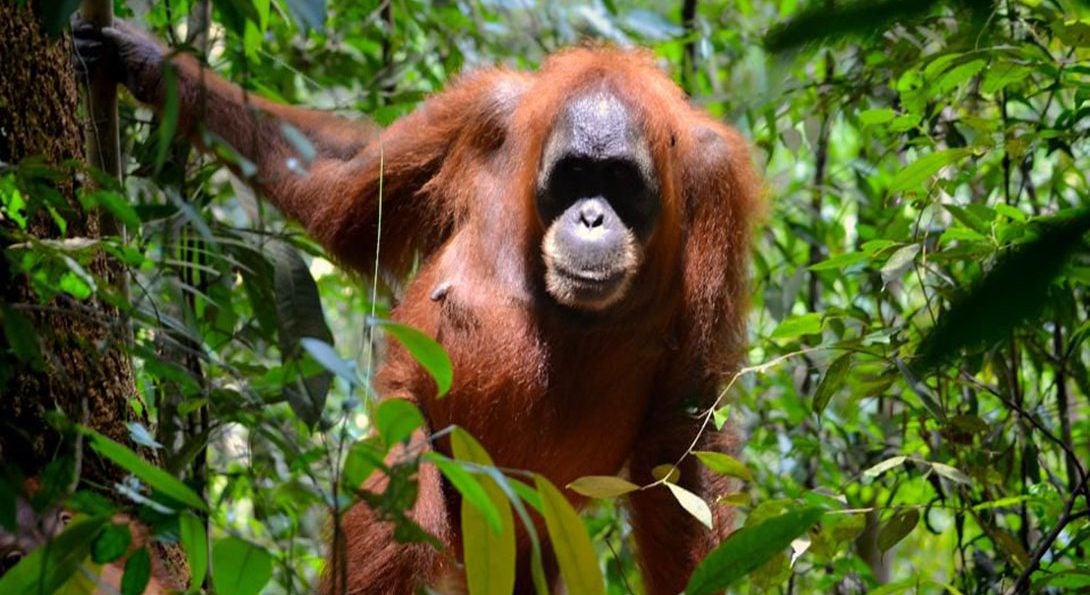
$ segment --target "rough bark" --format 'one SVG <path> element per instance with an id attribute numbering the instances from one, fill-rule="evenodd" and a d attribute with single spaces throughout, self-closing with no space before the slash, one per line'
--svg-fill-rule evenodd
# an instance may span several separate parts
<path id="1" fill-rule="evenodd" d="M 10 259 L 19 252 L 3 244 L 4 257 L 0 261 L 0 305 L 22 314 L 37 330 L 41 362 L 23 362 L 11 356 L 7 339 L 0 334 L 0 385 L 0 466 L 17 467 L 22 474 L 33 477 L 51 461 L 70 452 L 74 445 L 56 432 L 46 418 L 60 410 L 67 419 L 90 427 L 122 443 L 129 443 L 126 422 L 147 420 L 132 407 L 137 398 L 131 363 L 125 350 L 128 327 L 117 310 L 94 297 L 82 301 L 63 295 L 42 303 L 27 278 L 12 267 Z M 75 194 L 80 178 L 72 164 L 83 160 L 83 132 L 78 113 L 78 92 L 72 66 L 70 40 L 65 36 L 55 39 L 43 33 L 30 6 L 0 1 L 0 93 L 0 168 L 40 162 L 58 173 L 50 185 L 69 206 L 62 211 L 68 226 L 63 235 L 49 216 L 42 214 L 30 218 L 27 233 L 36 238 L 99 238 L 99 221 L 80 207 Z M 79 479 L 87 485 L 110 486 L 125 475 L 120 469 L 84 451 Z M 89 271 L 100 279 L 115 279 L 124 272 L 101 253 L 90 262 Z M 175 578 L 185 577 L 184 563 L 172 563 L 179 552 L 158 552 Z M 0 225 L 11 231 L 15 223 L 0 216 Z"/>

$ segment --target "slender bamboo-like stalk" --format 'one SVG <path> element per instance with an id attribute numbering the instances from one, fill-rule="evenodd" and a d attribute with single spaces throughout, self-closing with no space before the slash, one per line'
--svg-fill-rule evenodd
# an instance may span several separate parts
<path id="1" fill-rule="evenodd" d="M 117 108 L 117 82 L 98 69 L 91 69 L 86 82 L 88 115 L 86 140 L 87 144 L 87 159 L 89 164 L 116 178 L 120 177 L 120 150 Z M 113 6 L 111 0 L 81 0 L 80 11 L 83 20 L 97 27 L 111 26 L 113 19 Z M 116 235 L 119 231 L 115 220 L 105 211 L 99 211 L 100 231 L 101 235 Z"/>

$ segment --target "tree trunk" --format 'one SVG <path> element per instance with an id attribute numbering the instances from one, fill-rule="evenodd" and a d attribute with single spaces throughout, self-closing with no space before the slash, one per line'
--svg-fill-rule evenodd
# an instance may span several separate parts
<path id="1" fill-rule="evenodd" d="M 78 93 L 71 60 L 71 44 L 67 35 L 55 39 L 43 33 L 31 6 L 0 1 L 0 95 L 0 176 L 14 167 L 17 185 L 29 205 L 40 201 L 41 196 L 57 194 L 53 205 L 67 223 L 63 233 L 48 212 L 30 213 L 23 231 L 7 211 L 0 212 L 0 240 L 4 253 L 0 266 L 0 364 L 0 466 L 27 476 L 38 476 L 48 463 L 67 457 L 77 462 L 78 480 L 93 486 L 110 486 L 125 476 L 124 472 L 85 449 L 80 457 L 70 432 L 62 435 L 46 420 L 60 410 L 66 418 L 131 446 L 126 425 L 130 421 L 147 422 L 134 406 L 138 399 L 130 359 L 125 350 L 128 325 L 116 309 L 93 296 L 80 300 L 63 293 L 47 301 L 40 300 L 27 276 L 16 263 L 29 251 L 16 245 L 37 238 L 62 239 L 91 239 L 100 237 L 99 220 L 82 209 L 75 194 L 80 178 L 70 164 L 83 160 L 83 131 L 78 118 Z M 85 268 L 102 283 L 125 273 L 100 251 Z M 184 579 L 184 563 L 176 564 L 177 552 L 167 553 L 156 547 L 169 573 Z M 27 357 L 26 343 L 36 344 L 37 357 Z M 48 177 L 40 175 L 44 164 L 54 173 Z"/>

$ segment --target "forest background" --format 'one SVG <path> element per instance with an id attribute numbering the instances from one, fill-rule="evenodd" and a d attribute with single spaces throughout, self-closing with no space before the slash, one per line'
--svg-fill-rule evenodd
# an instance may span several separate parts
<path id="1" fill-rule="evenodd" d="M 749 361 L 713 418 L 737 424 L 748 440 L 739 458 L 705 461 L 743 483 L 727 503 L 678 502 L 699 517 L 707 506 L 737 505 L 742 532 L 705 573 L 705 587 L 747 592 L 990 592 L 1089 588 L 1090 332 L 1086 233 L 1090 161 L 1090 5 L 1080 0 L 863 2 L 733 1 L 331 0 L 115 1 L 115 12 L 175 47 L 207 48 L 210 67 L 259 95 L 389 123 L 467 69 L 498 64 L 533 70 L 549 52 L 586 40 L 649 47 L 696 104 L 741 130 L 753 142 L 770 209 L 755 241 Z M 374 455 L 418 424 L 416 411 L 376 408 L 368 386 L 382 336 L 406 342 L 439 379 L 450 372 L 444 356 L 414 332 L 384 323 L 396 286 L 338 271 L 298 229 L 255 200 L 245 181 L 173 137 L 170 102 L 161 119 L 123 98 L 121 106 L 122 183 L 88 170 L 79 155 L 42 149 L 75 128 L 74 85 L 46 98 L 72 108 L 53 128 L 25 122 L 42 93 L 13 52 L 0 77 L 0 239 L 3 244 L 0 362 L 1 447 L 0 523 L 8 527 L 27 466 L 40 479 L 39 507 L 58 502 L 99 523 L 59 548 L 77 562 L 120 560 L 128 543 L 105 519 L 122 508 L 151 527 L 162 555 L 222 593 L 310 592 L 323 567 L 330 517 L 352 500 L 343 491 L 376 467 Z M 616 483 L 589 481 L 580 489 L 601 497 L 584 517 L 593 567 L 612 594 L 641 591 Z M 64 29 L 75 3 L 42 3 L 24 58 L 51 61 L 59 79 L 73 77 Z M 486 497 L 503 477 L 465 459 L 444 470 L 487 519 L 505 504 Z M 57 551 L 24 560 L 0 585 L 28 588 L 59 563 Z M 126 559 L 127 592 L 138 592 L 148 556 Z M 539 508 L 545 493 L 512 482 L 525 505 Z M 114 387 L 89 396 L 70 386 L 100 386 L 94 375 L 108 374 Z M 814 526 L 783 523 L 811 509 L 822 517 Z M 5 2 L 7 17 L 25 9 Z M 394 515 L 406 502 L 387 501 Z"/>

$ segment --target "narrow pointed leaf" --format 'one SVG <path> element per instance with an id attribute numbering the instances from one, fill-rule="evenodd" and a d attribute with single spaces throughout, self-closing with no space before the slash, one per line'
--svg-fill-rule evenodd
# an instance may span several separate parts
<path id="1" fill-rule="evenodd" d="M 917 526 L 919 519 L 919 513 L 917 509 L 912 508 L 901 510 L 896 513 L 885 523 L 880 527 L 877 538 L 877 543 L 879 550 L 883 552 L 887 551 L 906 537 Z"/>
<path id="2" fill-rule="evenodd" d="M 594 549 L 582 520 L 562 493 L 550 482 L 542 476 L 536 474 L 535 482 L 542 499 L 542 511 L 567 592 L 592 595 L 605 593 L 604 581 Z"/>
<path id="3" fill-rule="evenodd" d="M 463 556 L 469 592 L 475 595 L 507 595 L 515 589 L 516 551 L 514 518 L 511 505 L 501 487 L 490 476 L 478 477 L 482 487 L 499 514 L 500 524 L 499 532 L 490 526 L 483 513 L 466 499 L 462 498 L 461 513 L 463 540 Z M 492 460 L 482 446 L 462 428 L 456 428 L 452 435 L 452 450 L 456 459 L 481 465 L 493 466 Z"/>
<path id="4" fill-rule="evenodd" d="M 207 510 L 205 503 L 195 492 L 182 482 L 167 472 L 147 462 L 134 452 L 123 445 L 93 430 L 84 428 L 83 432 L 88 435 L 91 448 L 95 451 L 136 476 L 153 489 L 183 504 L 202 511 Z"/>

